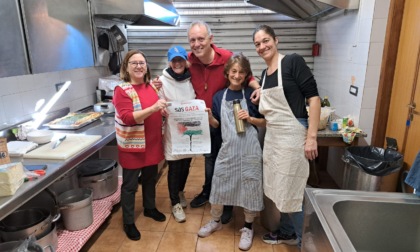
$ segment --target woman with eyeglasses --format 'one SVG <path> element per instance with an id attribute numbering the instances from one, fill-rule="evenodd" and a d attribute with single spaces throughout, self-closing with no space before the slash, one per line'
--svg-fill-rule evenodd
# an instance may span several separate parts
<path id="1" fill-rule="evenodd" d="M 162 140 L 162 121 L 161 110 L 166 107 L 166 101 L 159 98 L 155 88 L 150 83 L 151 74 L 144 53 L 138 50 L 131 50 L 126 55 L 122 63 L 120 71 L 120 78 L 125 82 L 115 87 L 113 101 L 115 108 L 115 123 L 119 162 L 123 169 L 123 182 L 121 188 L 121 204 L 123 212 L 123 218 L 124 230 L 128 238 L 132 240 L 139 240 L 141 236 L 135 224 L 135 218 L 134 214 L 135 204 L 135 196 L 138 185 L 138 176 L 141 170 L 143 204 L 145 216 L 161 222 L 166 221 L 166 216 L 156 209 L 155 200 L 156 193 L 155 188 L 157 180 L 158 164 L 164 158 Z"/>

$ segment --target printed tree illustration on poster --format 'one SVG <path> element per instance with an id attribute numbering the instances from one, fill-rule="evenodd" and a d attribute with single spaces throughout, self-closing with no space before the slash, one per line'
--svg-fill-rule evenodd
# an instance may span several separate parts
<path id="1" fill-rule="evenodd" d="M 201 129 L 197 130 L 193 129 L 193 127 L 196 127 L 201 125 L 201 122 L 199 121 L 192 121 L 188 122 L 178 122 L 177 126 L 180 134 L 189 136 L 190 144 L 190 150 L 192 153 L 192 136 L 195 135 L 202 135 L 203 133 Z"/>

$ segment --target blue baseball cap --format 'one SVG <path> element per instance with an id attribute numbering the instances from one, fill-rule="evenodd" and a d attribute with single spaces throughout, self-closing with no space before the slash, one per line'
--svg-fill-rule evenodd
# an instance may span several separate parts
<path id="1" fill-rule="evenodd" d="M 181 57 L 186 60 L 187 60 L 187 51 L 181 46 L 172 46 L 168 51 L 167 55 L 168 57 L 168 61 L 172 61 L 174 57 Z"/>

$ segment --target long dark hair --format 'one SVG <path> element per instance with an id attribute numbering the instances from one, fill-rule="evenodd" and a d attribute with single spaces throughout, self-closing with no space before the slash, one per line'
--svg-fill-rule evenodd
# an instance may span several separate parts
<path id="1" fill-rule="evenodd" d="M 151 78 L 151 74 L 149 64 L 148 64 L 146 55 L 141 51 L 139 50 L 130 50 L 126 55 L 122 63 L 122 65 L 120 71 L 120 78 L 126 82 L 131 82 L 131 78 L 130 77 L 127 70 L 128 66 L 128 62 L 131 57 L 136 54 L 141 54 L 145 59 L 147 70 L 147 71 L 144 77 L 144 81 L 147 85 L 150 82 Z"/>
<path id="2" fill-rule="evenodd" d="M 263 31 L 269 35 L 275 40 L 276 40 L 276 36 L 273 28 L 267 25 L 259 25 L 259 26 L 255 28 L 252 36 L 253 41 L 254 43 L 255 35 L 256 33 L 262 30 Z"/>
<path id="3" fill-rule="evenodd" d="M 243 87 L 248 85 L 250 80 L 251 75 L 252 77 L 252 72 L 250 64 L 248 58 L 241 53 L 237 53 L 233 55 L 229 58 L 229 59 L 225 65 L 224 72 L 224 74 L 227 80 L 227 86 L 231 85 L 230 84 L 228 78 L 228 76 L 229 72 L 233 65 L 237 63 L 245 72 L 246 73 L 245 80 L 242 84 Z"/>

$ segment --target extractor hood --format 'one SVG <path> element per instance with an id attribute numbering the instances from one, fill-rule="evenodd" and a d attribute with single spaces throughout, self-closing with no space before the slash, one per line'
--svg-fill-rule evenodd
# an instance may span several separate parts
<path id="1" fill-rule="evenodd" d="M 273 11 L 293 18 L 310 22 L 313 21 L 337 11 L 344 9 L 346 10 L 355 9 L 359 8 L 359 0 L 268 0 L 245 0 L 245 2 L 268 9 Z"/>
<path id="2" fill-rule="evenodd" d="M 165 26 L 172 25 L 172 26 L 179 25 L 180 18 L 171 0 L 91 0 L 91 7 L 93 15 L 100 18 L 130 25 L 167 25 Z"/>

